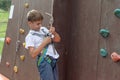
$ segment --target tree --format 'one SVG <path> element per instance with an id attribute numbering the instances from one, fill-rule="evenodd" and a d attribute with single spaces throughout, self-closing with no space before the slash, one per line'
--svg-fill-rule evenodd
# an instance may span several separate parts
<path id="1" fill-rule="evenodd" d="M 11 0 L 0 0 L 0 9 L 2 9 L 6 11 L 9 10 L 11 4 Z"/>

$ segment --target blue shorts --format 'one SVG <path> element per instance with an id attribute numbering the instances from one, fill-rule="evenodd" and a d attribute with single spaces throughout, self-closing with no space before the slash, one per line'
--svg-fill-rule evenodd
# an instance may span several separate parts
<path id="1" fill-rule="evenodd" d="M 52 59 L 52 61 L 53 62 L 49 63 L 45 60 L 42 61 L 38 67 L 38 68 L 40 75 L 41 80 L 58 80 L 58 72 L 57 63 L 56 65 L 57 60 L 56 59 Z"/>

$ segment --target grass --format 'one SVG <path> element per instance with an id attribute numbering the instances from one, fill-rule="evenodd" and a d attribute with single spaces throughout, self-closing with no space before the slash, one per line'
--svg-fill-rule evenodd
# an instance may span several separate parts
<path id="1" fill-rule="evenodd" d="M 7 25 L 7 23 L 0 23 L 0 38 L 6 37 L 5 36 Z"/>
<path id="2" fill-rule="evenodd" d="M 3 11 L 5 10 L 0 9 L 0 38 L 5 38 L 5 36 L 7 25 L 9 13 L 8 11 Z M 2 54 L 3 44 L 4 46 L 4 41 L 1 41 L 0 39 L 0 54 Z"/>
<path id="3" fill-rule="evenodd" d="M 4 42 L 0 41 L 0 54 L 2 54 L 2 51 Z"/>
<path id="4" fill-rule="evenodd" d="M 9 15 L 8 11 L 4 11 L 0 10 L 0 22 L 4 22 L 8 21 L 8 15 L 9 17 L 8 13 Z"/>

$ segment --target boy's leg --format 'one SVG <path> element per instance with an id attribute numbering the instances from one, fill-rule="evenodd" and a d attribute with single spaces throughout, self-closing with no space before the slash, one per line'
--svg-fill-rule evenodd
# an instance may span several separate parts
<path id="1" fill-rule="evenodd" d="M 59 76 L 58 72 L 58 68 L 57 63 L 53 70 L 54 78 L 54 80 L 59 80 L 59 77 L 58 74 Z"/>
<path id="2" fill-rule="evenodd" d="M 41 80 L 54 80 L 54 78 L 53 71 L 51 66 L 48 62 L 44 60 L 43 63 L 42 61 L 39 67 L 39 69 Z"/>

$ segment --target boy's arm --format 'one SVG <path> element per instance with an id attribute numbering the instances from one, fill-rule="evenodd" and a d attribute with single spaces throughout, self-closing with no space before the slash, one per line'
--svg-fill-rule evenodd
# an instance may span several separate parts
<path id="1" fill-rule="evenodd" d="M 55 27 L 50 27 L 49 33 L 50 32 L 54 35 L 53 42 L 60 42 L 61 40 L 61 38 L 59 34 L 55 31 Z"/>
<path id="2" fill-rule="evenodd" d="M 53 34 L 54 36 L 53 41 L 56 42 L 60 42 L 61 40 L 61 38 L 59 34 L 55 31 Z"/>
<path id="3" fill-rule="evenodd" d="M 35 48 L 31 46 L 29 47 L 29 51 L 30 55 L 34 58 L 41 53 L 41 52 L 45 46 L 51 42 L 51 38 L 50 37 L 46 37 L 39 47 L 35 49 Z"/>

